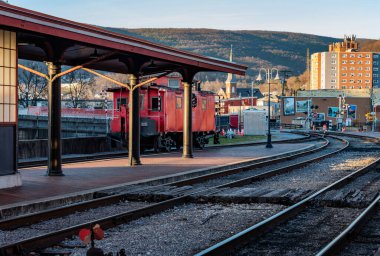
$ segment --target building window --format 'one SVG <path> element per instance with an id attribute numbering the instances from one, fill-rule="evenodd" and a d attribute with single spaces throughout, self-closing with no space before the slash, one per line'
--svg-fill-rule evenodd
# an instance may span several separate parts
<path id="1" fill-rule="evenodd" d="M 336 83 L 336 80 L 335 79 L 331 79 L 331 83 Z"/>
<path id="2" fill-rule="evenodd" d="M 378 80 L 375 80 L 372 82 L 377 83 L 378 83 Z"/>
<path id="3" fill-rule="evenodd" d="M 378 71 L 378 69 L 379 68 L 375 67 L 374 66 L 373 71 Z"/>
<path id="4" fill-rule="evenodd" d="M 207 99 L 202 99 L 202 110 L 206 110 L 207 108 Z"/>
<path id="5" fill-rule="evenodd" d="M 365 80 L 365 83 L 370 83 L 370 80 Z"/>
<path id="6" fill-rule="evenodd" d="M 335 77 L 336 77 L 336 73 L 332 73 L 332 76 Z"/>
<path id="7" fill-rule="evenodd" d="M 336 64 L 336 62 L 337 61 L 333 60 L 332 59 L 331 64 Z"/>
<path id="8" fill-rule="evenodd" d="M 347 62 L 348 61 L 344 60 L 343 59 L 342 64 L 347 64 Z"/>
<path id="9" fill-rule="evenodd" d="M 152 97 L 151 100 L 151 110 L 154 111 L 159 111 L 161 110 L 161 106 L 160 105 L 161 101 L 160 97 Z"/>
<path id="10" fill-rule="evenodd" d="M 175 88 L 180 88 L 180 80 L 178 79 L 173 79 L 169 78 L 168 81 L 168 87 Z"/>
<path id="11" fill-rule="evenodd" d="M 358 58 L 362 58 L 362 54 L 358 54 Z"/>
<path id="12" fill-rule="evenodd" d="M 350 60 L 350 64 L 355 64 L 355 61 L 354 60 Z"/>
<path id="13" fill-rule="evenodd" d="M 362 77 L 362 73 L 358 73 L 357 75 L 358 77 Z"/>
<path id="14" fill-rule="evenodd" d="M 355 54 L 350 54 L 350 58 L 354 58 L 355 56 Z"/>
<path id="15" fill-rule="evenodd" d="M 350 83 L 354 83 L 354 79 L 350 79 Z"/>
<path id="16" fill-rule="evenodd" d="M 332 54 L 332 58 L 336 58 L 336 54 Z"/>
<path id="17" fill-rule="evenodd" d="M 117 109 L 120 111 L 121 106 L 126 106 L 127 104 L 127 98 L 117 98 L 116 103 L 117 105 Z"/>
<path id="18" fill-rule="evenodd" d="M 370 64 L 371 62 L 367 60 L 366 62 L 365 60 L 365 64 Z"/>
<path id="19" fill-rule="evenodd" d="M 353 77 L 355 76 L 355 73 L 350 73 L 350 76 Z"/>
<path id="20" fill-rule="evenodd" d="M 347 76 L 347 73 L 342 73 L 342 76 L 345 77 Z"/>
<path id="21" fill-rule="evenodd" d="M 370 74 L 368 73 L 365 74 L 366 77 L 370 77 Z"/>
<path id="22" fill-rule="evenodd" d="M 334 67 L 331 67 L 331 70 L 336 70 L 336 66 L 332 66 Z"/>
<path id="23" fill-rule="evenodd" d="M 370 87 L 367 85 L 364 87 L 367 89 Z"/>
<path id="24" fill-rule="evenodd" d="M 15 123 L 17 113 L 16 109 L 17 99 L 17 90 L 16 86 L 17 82 L 17 68 L 16 45 L 16 33 L 8 31 L 0 30 L 0 93 L 0 125 L 3 123 Z"/>
<path id="25" fill-rule="evenodd" d="M 342 57 L 345 58 L 347 57 L 347 54 L 342 54 Z"/>
<path id="26" fill-rule="evenodd" d="M 374 61 L 373 64 L 374 65 L 378 65 L 378 61 Z"/>
<path id="27" fill-rule="evenodd" d="M 176 109 L 182 109 L 182 97 L 178 96 L 176 96 Z"/>
<path id="28" fill-rule="evenodd" d="M 350 86 L 350 89 L 354 89 L 354 86 Z"/>
<path id="29" fill-rule="evenodd" d="M 370 54 L 366 54 L 365 58 L 366 56 L 366 58 L 370 58 Z"/>
<path id="30" fill-rule="evenodd" d="M 362 61 L 360 59 L 357 64 L 362 64 Z"/>
<path id="31" fill-rule="evenodd" d="M 350 70 L 355 70 L 355 67 L 350 67 Z"/>
<path id="32" fill-rule="evenodd" d="M 358 83 L 362 83 L 362 80 L 357 80 Z"/>
<path id="33" fill-rule="evenodd" d="M 366 72 L 367 71 L 370 71 L 370 67 L 365 67 Z"/>
<path id="34" fill-rule="evenodd" d="M 373 77 L 378 77 L 378 74 L 373 74 Z"/>
<path id="35" fill-rule="evenodd" d="M 343 66 L 345 67 L 342 67 L 342 70 L 347 70 L 347 66 Z"/>
<path id="36" fill-rule="evenodd" d="M 358 67 L 358 70 L 362 70 L 362 67 Z"/>
<path id="37" fill-rule="evenodd" d="M 358 89 L 362 89 L 362 86 L 358 86 Z"/>
<path id="38" fill-rule="evenodd" d="M 346 89 L 346 86 L 342 86 L 342 89 Z"/>
<path id="39" fill-rule="evenodd" d="M 375 59 L 378 59 L 379 57 L 379 55 L 373 55 L 374 60 Z"/>
<path id="40" fill-rule="evenodd" d="M 346 83 L 347 81 L 348 80 L 344 79 L 343 78 L 342 83 Z"/>

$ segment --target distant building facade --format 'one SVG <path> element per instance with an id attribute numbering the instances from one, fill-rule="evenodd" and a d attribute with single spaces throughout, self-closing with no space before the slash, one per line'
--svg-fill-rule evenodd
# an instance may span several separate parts
<path id="1" fill-rule="evenodd" d="M 217 94 L 218 96 L 216 100 L 218 111 L 221 115 L 222 114 L 236 113 L 238 108 L 240 111 L 257 105 L 257 99 L 263 97 L 263 96 L 258 88 L 237 88 L 237 80 L 235 74 L 229 73 L 225 82 L 226 88 L 220 88 Z M 234 61 L 233 60 L 233 51 L 231 45 L 230 56 L 230 62 Z"/>
<path id="2" fill-rule="evenodd" d="M 343 42 L 334 43 L 329 45 L 329 52 L 319 52 L 311 55 L 310 90 L 331 89 L 361 89 L 380 88 L 380 64 L 380 53 L 370 52 L 360 52 L 358 43 L 355 36 L 351 35 L 350 37 L 345 36 Z"/>

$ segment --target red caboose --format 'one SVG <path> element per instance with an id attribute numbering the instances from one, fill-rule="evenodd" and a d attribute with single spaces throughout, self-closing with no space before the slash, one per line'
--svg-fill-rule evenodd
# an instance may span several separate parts
<path id="1" fill-rule="evenodd" d="M 154 148 L 155 152 L 165 148 L 169 152 L 173 146 L 180 148 L 183 142 L 183 111 L 184 107 L 183 90 L 180 88 L 175 88 L 154 84 L 150 86 L 142 87 L 140 91 L 141 140 L 141 149 Z M 192 97 L 192 112 L 193 116 L 192 121 L 193 141 L 194 145 L 202 148 L 207 144 L 210 137 L 214 136 L 215 132 L 215 110 L 214 93 L 205 91 L 194 91 Z M 113 99 L 114 105 L 113 118 L 111 122 L 111 136 L 119 138 L 126 143 L 128 140 L 128 104 L 129 90 L 125 88 L 114 88 L 107 90 L 113 93 Z"/>

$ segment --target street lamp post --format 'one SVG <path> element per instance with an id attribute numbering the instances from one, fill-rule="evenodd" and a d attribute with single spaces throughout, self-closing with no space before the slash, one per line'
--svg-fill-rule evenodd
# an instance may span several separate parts
<path id="1" fill-rule="evenodd" d="M 253 107 L 253 87 L 254 83 L 252 80 L 251 87 L 251 107 Z"/>
<path id="2" fill-rule="evenodd" d="M 256 80 L 259 81 L 263 80 L 262 79 L 261 75 L 261 71 L 264 70 L 266 75 L 266 79 L 268 83 L 268 124 L 267 141 L 266 148 L 271 148 L 273 147 L 271 141 L 270 121 L 270 109 L 271 105 L 270 98 L 270 82 L 273 78 L 273 71 L 276 71 L 276 75 L 274 79 L 275 80 L 279 80 L 279 73 L 278 69 L 275 68 L 269 69 L 260 68 L 259 73 L 259 74 Z"/>

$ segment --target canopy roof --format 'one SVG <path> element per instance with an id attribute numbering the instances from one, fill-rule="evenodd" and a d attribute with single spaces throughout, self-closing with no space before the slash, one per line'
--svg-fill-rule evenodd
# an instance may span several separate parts
<path id="1" fill-rule="evenodd" d="M 63 65 L 78 66 L 100 56 L 104 57 L 86 67 L 90 68 L 119 73 L 132 73 L 133 69 L 141 75 L 147 75 L 160 72 L 181 69 L 190 69 L 196 72 L 205 71 L 218 71 L 244 75 L 248 67 L 227 61 L 207 57 L 129 36 L 113 32 L 97 27 L 59 18 L 11 5 L 0 1 L 0 29 L 6 29 L 17 32 L 18 52 L 18 57 L 22 59 L 41 61 L 60 61 Z"/>

